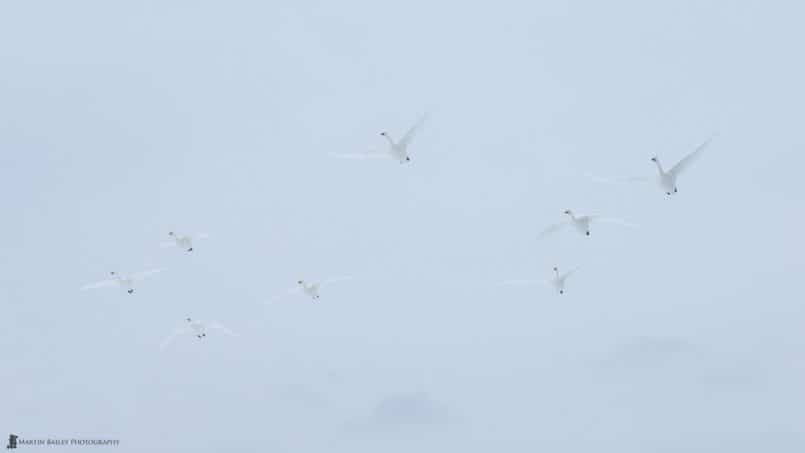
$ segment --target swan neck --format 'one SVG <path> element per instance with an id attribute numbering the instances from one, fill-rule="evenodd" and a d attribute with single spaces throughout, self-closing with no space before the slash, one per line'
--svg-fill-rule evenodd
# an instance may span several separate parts
<path id="1" fill-rule="evenodd" d="M 654 162 L 660 174 L 664 174 L 664 171 L 660 162 L 659 159 L 655 159 Z"/>

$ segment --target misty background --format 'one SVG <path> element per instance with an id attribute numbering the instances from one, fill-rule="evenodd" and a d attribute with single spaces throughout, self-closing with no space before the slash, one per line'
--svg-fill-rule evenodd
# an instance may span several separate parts
<path id="1" fill-rule="evenodd" d="M 803 259 L 805 66 L 801 57 L 805 8 L 800 2 L 583 0 L 460 2 L 78 1 L 0 1 L 0 299 L 2 303 L 0 436 L 121 439 L 117 451 L 480 452 L 491 451 L 722 452 L 801 452 L 805 446 Z M 719 135 L 680 181 L 678 195 L 669 199 L 653 184 L 601 185 L 590 177 L 655 176 L 654 154 L 669 167 L 714 133 Z M 340 160 L 328 154 L 383 149 L 382 130 L 400 137 L 426 111 L 431 116 L 410 147 L 412 162 Z M 601 223 L 588 239 L 568 230 L 538 241 L 538 231 L 563 219 L 564 209 L 623 218 L 640 225 L 639 230 Z M 222 323 L 242 336 L 180 337 L 162 354 L 157 346 L 187 316 Z M 133 272 L 156 267 L 169 270 L 143 282 L 131 296 L 116 288 L 78 291 L 83 284 L 105 279 L 109 271 Z M 552 266 L 580 267 L 562 296 L 544 287 L 500 288 L 503 279 L 549 278 Z M 301 279 L 313 280 L 345 275 L 356 278 L 323 288 L 319 304 L 300 296 L 275 299 Z M 169 231 L 211 234 L 190 254 L 158 247 Z"/>

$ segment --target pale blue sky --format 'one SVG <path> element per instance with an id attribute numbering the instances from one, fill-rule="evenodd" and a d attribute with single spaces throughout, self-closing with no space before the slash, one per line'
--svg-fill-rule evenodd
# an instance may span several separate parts
<path id="1" fill-rule="evenodd" d="M 373 2 L 73 1 L 0 1 L 0 184 L 5 216 L 0 225 L 0 301 L 3 305 L 1 385 L 8 391 L 0 408 L 0 435 L 119 438 L 118 451 L 428 451 L 801 452 L 805 446 L 802 277 L 805 193 L 801 187 L 805 66 L 801 61 L 803 5 L 793 1 L 633 1 Z M 720 135 L 680 182 L 680 194 L 670 200 L 652 185 L 596 185 L 587 177 L 653 176 L 652 155 L 671 165 L 716 131 Z M 382 148 L 384 129 L 399 136 L 426 110 L 431 117 L 411 146 L 412 162 L 337 160 L 327 155 Z M 565 232 L 539 242 L 536 234 L 568 210 L 621 217 L 642 225 L 636 231 L 604 224 L 589 239 Z M 161 354 L 159 344 L 185 316 L 220 320 L 243 337 L 182 338 Z M 125 272 L 165 266 L 170 270 L 144 283 L 132 297 L 114 289 L 81 292 L 78 288 L 115 270 Z M 561 297 L 544 288 L 495 288 L 502 279 L 547 277 L 554 266 L 582 266 Z M 301 298 L 263 305 L 299 280 L 340 275 L 356 276 L 327 290 L 318 305 Z M 191 256 L 157 246 L 169 230 L 210 233 Z"/>

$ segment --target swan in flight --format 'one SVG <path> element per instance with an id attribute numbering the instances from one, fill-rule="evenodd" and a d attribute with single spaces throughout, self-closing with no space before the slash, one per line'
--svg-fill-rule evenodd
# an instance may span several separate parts
<path id="1" fill-rule="evenodd" d="M 122 275 L 115 272 L 110 272 L 110 279 L 88 284 L 81 288 L 83 290 L 93 289 L 107 287 L 117 286 L 125 289 L 128 294 L 134 294 L 134 283 L 145 279 L 152 275 L 165 271 L 167 269 L 161 268 L 157 269 L 139 272 L 127 275 Z"/>
<path id="2" fill-rule="evenodd" d="M 562 274 L 560 274 L 558 266 L 554 266 L 553 271 L 555 275 L 551 278 L 546 280 L 511 280 L 502 282 L 501 285 L 506 286 L 528 285 L 539 284 L 550 284 L 560 295 L 564 294 L 566 281 L 568 277 L 577 271 L 579 267 L 570 270 Z"/>
<path id="3" fill-rule="evenodd" d="M 554 287 L 560 294 L 564 294 L 565 290 L 565 283 L 568 277 L 577 271 L 578 267 L 564 273 L 565 274 L 560 274 L 558 267 L 554 265 L 553 269 L 555 276 L 551 279 L 551 283 Z"/>
<path id="4" fill-rule="evenodd" d="M 388 142 L 388 147 L 385 153 L 379 153 L 370 151 L 363 153 L 341 154 L 330 154 L 335 157 L 347 159 L 355 159 L 359 160 L 383 157 L 390 157 L 396 160 L 402 164 L 411 161 L 408 151 L 409 146 L 412 140 L 427 118 L 427 114 L 425 114 L 411 127 L 399 141 L 395 141 L 388 132 L 381 132 L 380 135 L 384 137 Z"/>
<path id="5" fill-rule="evenodd" d="M 189 317 L 185 319 L 185 323 L 174 330 L 160 345 L 160 350 L 164 350 L 177 336 L 190 333 L 198 339 L 200 340 L 206 338 L 208 330 L 219 330 L 225 334 L 230 336 L 237 337 L 238 335 L 227 328 L 220 323 L 216 321 L 202 322 L 204 321 L 194 320 Z"/>
<path id="6" fill-rule="evenodd" d="M 290 291 L 292 293 L 302 292 L 314 301 L 318 301 L 320 298 L 320 288 L 323 286 L 327 286 L 333 283 L 352 279 L 352 277 L 337 277 L 318 282 L 313 282 L 302 280 L 298 280 L 297 283 L 298 287 Z"/>
<path id="7" fill-rule="evenodd" d="M 406 133 L 398 142 L 395 142 L 388 132 L 381 132 L 380 135 L 384 137 L 389 142 L 389 146 L 388 150 L 389 154 L 401 163 L 410 162 L 411 159 L 408 153 L 408 148 L 412 140 L 425 121 L 427 115 L 423 115 Z"/>
<path id="8" fill-rule="evenodd" d="M 309 297 L 315 301 L 317 301 L 320 297 L 320 289 L 321 283 L 316 283 L 308 282 L 304 280 L 300 280 L 296 283 L 299 285 L 299 289 L 296 291 L 301 291 L 305 293 Z"/>
<path id="9" fill-rule="evenodd" d="M 193 235 L 182 235 L 172 231 L 168 233 L 170 240 L 161 243 L 161 247 L 177 247 L 191 253 L 194 249 L 193 246 L 193 241 L 196 240 L 205 239 L 209 237 L 206 233 L 200 233 Z"/>
<path id="10" fill-rule="evenodd" d="M 321 296 L 320 293 L 320 289 L 325 286 L 329 286 L 330 284 L 353 279 L 353 277 L 346 277 L 338 277 L 320 281 L 316 281 L 298 280 L 295 287 L 286 291 L 285 295 L 303 294 L 313 300 L 314 302 L 319 300 Z M 275 301 L 275 298 L 266 302 L 267 303 L 271 303 Z"/>
<path id="11" fill-rule="evenodd" d="M 709 144 L 713 140 L 713 136 L 701 144 L 692 152 L 679 161 L 679 162 L 668 170 L 664 171 L 658 157 L 652 157 L 651 159 L 657 167 L 658 171 L 657 182 L 661 189 L 669 196 L 678 192 L 677 183 L 678 176 L 688 168 L 700 156 L 702 152 Z"/>
<path id="12" fill-rule="evenodd" d="M 543 238 L 559 230 L 566 226 L 571 225 L 582 235 L 591 236 L 590 227 L 592 223 L 597 222 L 595 223 L 603 222 L 620 224 L 620 225 L 633 228 L 638 226 L 620 219 L 604 217 L 595 215 L 577 216 L 570 209 L 563 211 L 569 218 L 569 220 L 564 222 L 552 225 L 541 232 L 538 237 Z"/>
<path id="13" fill-rule="evenodd" d="M 659 187 L 666 195 L 670 196 L 678 193 L 677 180 L 678 176 L 684 171 L 691 166 L 692 163 L 699 158 L 704 149 L 708 146 L 715 136 L 713 135 L 700 145 L 692 152 L 679 161 L 678 163 L 666 171 L 663 167 L 658 157 L 652 157 L 651 160 L 656 165 L 658 173 L 655 179 Z M 612 179 L 598 178 L 588 175 L 594 182 L 612 184 L 639 182 L 648 182 L 653 178 L 641 177 L 620 178 Z"/>

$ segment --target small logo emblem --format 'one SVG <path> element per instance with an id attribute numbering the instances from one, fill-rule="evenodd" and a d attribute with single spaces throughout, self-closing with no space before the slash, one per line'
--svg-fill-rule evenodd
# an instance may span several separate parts
<path id="1" fill-rule="evenodd" d="M 7 449 L 16 449 L 17 447 L 17 442 L 18 436 L 14 434 L 9 434 L 9 438 L 8 442 Z"/>

